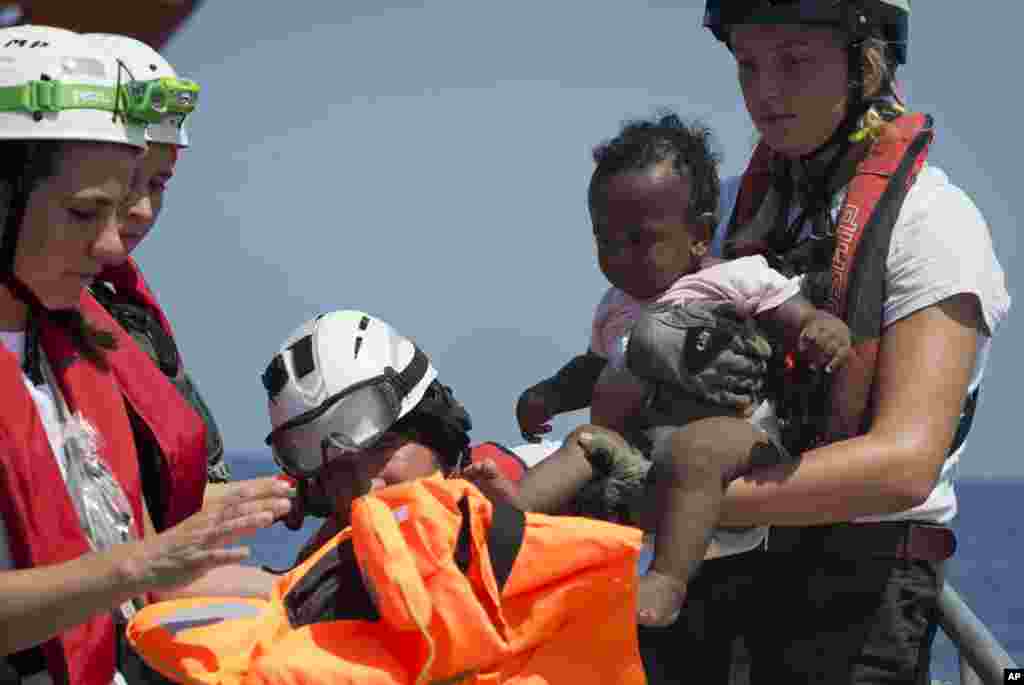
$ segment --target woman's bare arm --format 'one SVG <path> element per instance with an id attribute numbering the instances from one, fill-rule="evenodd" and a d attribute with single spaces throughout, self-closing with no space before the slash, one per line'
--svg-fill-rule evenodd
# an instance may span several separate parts
<path id="1" fill-rule="evenodd" d="M 90 553 L 67 562 L 29 569 L 0 572 L 0 657 L 34 646 L 98 614 L 112 610 L 124 601 L 147 593 L 186 587 L 213 569 L 238 563 L 248 556 L 247 549 L 231 547 L 237 540 L 273 523 L 276 518 L 287 514 L 291 504 L 289 486 L 282 482 L 261 482 L 249 484 L 160 535 L 154 535 L 148 512 L 144 515 L 146 535 L 143 539 L 116 545 L 102 552 Z"/>

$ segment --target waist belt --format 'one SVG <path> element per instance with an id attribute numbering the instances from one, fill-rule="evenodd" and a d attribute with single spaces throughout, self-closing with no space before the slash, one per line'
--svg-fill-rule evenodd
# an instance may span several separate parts
<path id="1" fill-rule="evenodd" d="M 943 525 L 906 521 L 868 523 L 844 523 L 818 526 L 796 527 L 771 527 L 764 549 L 769 553 L 781 553 L 834 556 L 849 559 L 881 558 L 939 562 L 950 558 L 956 550 L 956 538 L 952 529 Z"/>

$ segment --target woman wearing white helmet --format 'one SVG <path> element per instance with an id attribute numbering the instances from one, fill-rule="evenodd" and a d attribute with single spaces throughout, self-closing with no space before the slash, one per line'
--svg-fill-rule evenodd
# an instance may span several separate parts
<path id="1" fill-rule="evenodd" d="M 267 438 L 279 467 L 299 484 L 300 498 L 289 525 L 297 529 L 305 513 L 330 519 L 300 552 L 300 560 L 348 524 L 351 501 L 371 490 L 435 473 L 455 474 L 467 462 L 491 459 L 511 481 L 518 481 L 525 467 L 512 452 L 490 441 L 470 447 L 470 416 L 449 389 L 437 381 L 437 372 L 422 351 L 385 321 L 359 310 L 338 310 L 309 320 L 289 335 L 262 375 L 272 429 Z"/>
<path id="2" fill-rule="evenodd" d="M 162 402 L 175 400 L 176 391 L 85 291 L 98 272 L 125 259 L 125 249 L 120 236 L 120 214 L 135 201 L 134 177 L 145 145 L 143 124 L 127 116 L 145 109 L 145 101 L 124 86 L 131 81 L 113 58 L 70 31 L 36 26 L 0 29 L 0 351 L 0 382 L 4 399 L 0 414 L 0 660 L 0 674 L 17 682 L 69 682 L 93 685 L 121 682 L 117 624 L 129 616 L 138 597 L 189 585 L 212 569 L 244 558 L 246 552 L 222 547 L 290 510 L 287 487 L 268 486 L 238 493 L 230 503 L 203 511 L 158 536 L 153 534 L 140 493 L 137 459 L 125 407 L 126 397 L 153 427 L 159 423 Z M 186 474 L 174 474 L 176 488 L 201 502 L 202 487 Z"/>
<path id="3" fill-rule="evenodd" d="M 148 122 L 146 134 L 148 147 L 139 167 L 140 192 L 136 202 L 124 212 L 121 236 L 129 256 L 150 232 L 162 212 L 167 185 L 173 176 L 180 151 L 190 146 L 187 125 L 191 110 L 196 105 L 199 89 L 194 82 L 180 79 L 171 65 L 154 49 L 133 37 L 108 34 L 84 34 L 84 38 L 118 58 L 132 78 L 145 85 L 136 87 L 165 102 L 176 102 L 176 96 L 185 97 L 185 104 L 155 112 Z M 230 480 L 230 471 L 224 459 L 223 440 L 212 413 L 185 368 L 168 319 L 145 279 L 137 261 L 130 256 L 119 265 L 105 267 L 93 283 L 90 292 L 147 353 L 187 400 L 198 417 L 189 412 L 178 417 L 177 421 L 205 423 L 206 437 L 205 464 L 208 482 L 216 486 L 206 488 L 206 498 Z M 157 530 L 164 529 L 161 474 L 166 457 L 156 442 L 142 432 L 136 434 L 145 496 Z"/>
<path id="4" fill-rule="evenodd" d="M 789 448 L 802 456 L 794 468 L 765 468 L 728 486 L 720 524 L 727 526 L 773 525 L 764 549 L 705 563 L 690 585 L 687 606 L 675 627 L 640 632 L 650 682 L 684 682 L 691 673 L 706 671 L 708 682 L 728 682 L 732 639 L 742 633 L 750 652 L 753 683 L 927 683 L 943 561 L 952 554 L 956 541 L 948 525 L 957 510 L 952 481 L 972 416 L 993 333 L 1008 313 L 1009 298 L 987 225 L 968 196 L 925 160 L 933 133 L 930 117 L 906 111 L 896 92 L 895 69 L 907 59 L 909 0 L 707 1 L 704 25 L 733 52 L 743 99 L 761 138 L 743 178 L 723 182 L 724 220 L 714 242 L 728 256 L 762 253 L 780 270 L 803 275 L 805 294 L 849 323 L 856 344 L 851 363 L 830 383 L 803 368 L 798 350 L 791 350 L 779 405 Z M 843 393 L 859 379 L 872 388 L 870 409 L 844 434 L 827 433 L 822 408 L 857 400 Z"/>

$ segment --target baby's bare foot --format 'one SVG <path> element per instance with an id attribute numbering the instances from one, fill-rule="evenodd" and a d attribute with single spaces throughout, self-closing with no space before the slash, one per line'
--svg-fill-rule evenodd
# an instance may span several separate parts
<path id="1" fill-rule="evenodd" d="M 638 603 L 638 623 L 645 626 L 660 627 L 668 626 L 674 623 L 678 617 L 686 596 L 686 583 L 668 575 L 656 572 L 653 569 L 639 579 L 637 605 Z"/>

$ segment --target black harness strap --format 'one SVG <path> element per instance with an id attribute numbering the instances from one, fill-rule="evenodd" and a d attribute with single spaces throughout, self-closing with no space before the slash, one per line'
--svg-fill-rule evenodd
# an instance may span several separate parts
<path id="1" fill-rule="evenodd" d="M 291 626 L 295 628 L 319 622 L 333 620 L 355 620 L 378 621 L 380 616 L 360 571 L 351 540 L 345 540 L 321 558 L 289 591 L 283 600 Z"/>
<path id="2" fill-rule="evenodd" d="M 296 628 L 314 623 L 331 620 L 357 620 L 378 621 L 380 616 L 371 593 L 360 571 L 351 540 L 346 540 L 322 557 L 289 591 L 283 600 L 291 626 Z M 496 583 L 500 591 L 504 588 L 522 544 L 525 533 L 525 513 L 507 504 L 495 502 L 488 537 L 489 555 Z M 471 518 L 468 499 L 464 497 L 458 502 L 462 519 L 454 555 L 455 563 L 466 574 L 472 559 Z M 0 685 L 7 685 L 1 679 Z"/>
<path id="3" fill-rule="evenodd" d="M 47 670 L 46 662 L 42 649 L 38 646 L 11 654 L 0 660 L 0 685 L 18 685 L 22 679 Z"/>
<path id="4" fill-rule="evenodd" d="M 488 532 L 488 548 L 491 565 L 499 592 L 503 589 L 509 577 L 522 544 L 525 533 L 525 513 L 504 502 L 494 502 L 491 525 Z M 459 508 L 462 515 L 462 521 L 454 554 L 454 561 L 463 573 L 467 573 L 472 557 L 471 532 L 470 534 L 471 517 L 468 499 L 464 496 L 459 502 Z"/>

